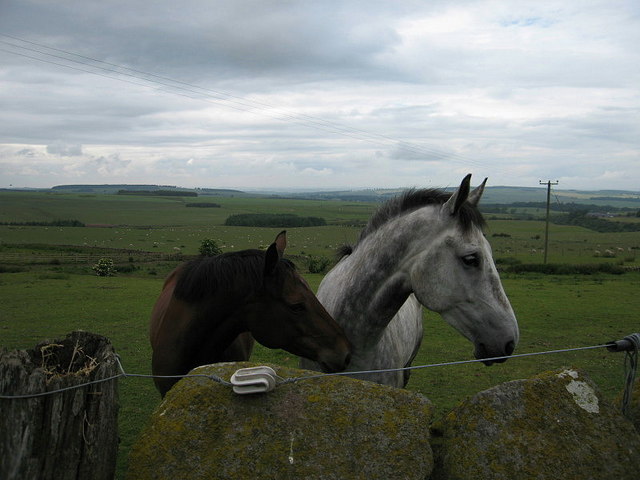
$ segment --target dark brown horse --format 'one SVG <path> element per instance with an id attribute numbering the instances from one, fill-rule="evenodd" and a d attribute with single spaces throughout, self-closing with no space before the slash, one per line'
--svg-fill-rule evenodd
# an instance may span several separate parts
<path id="1" fill-rule="evenodd" d="M 197 366 L 219 362 L 248 360 L 252 350 L 254 338 L 266 347 L 284 349 L 296 355 L 314 360 L 320 363 L 325 371 L 340 371 L 345 369 L 350 359 L 351 346 L 342 329 L 325 310 L 291 262 L 282 258 L 286 245 L 286 232 L 282 231 L 267 250 L 246 250 L 222 254 L 214 257 L 201 257 L 178 267 L 168 276 L 151 315 L 150 338 L 153 351 L 152 362 L 152 374 L 161 376 L 184 375 Z M 155 378 L 155 384 L 163 397 L 179 378 Z"/>

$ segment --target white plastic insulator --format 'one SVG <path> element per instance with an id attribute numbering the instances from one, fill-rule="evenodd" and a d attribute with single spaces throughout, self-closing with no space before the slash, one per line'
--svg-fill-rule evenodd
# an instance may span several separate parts
<path id="1" fill-rule="evenodd" d="M 233 386 L 233 391 L 238 394 L 266 393 L 274 389 L 276 385 L 276 372 L 271 368 L 267 366 L 260 366 L 256 367 L 238 369 L 232 376 L 230 380 Z"/>

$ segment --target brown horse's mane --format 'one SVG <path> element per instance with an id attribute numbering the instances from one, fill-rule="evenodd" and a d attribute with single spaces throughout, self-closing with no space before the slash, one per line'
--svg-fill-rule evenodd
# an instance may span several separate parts
<path id="1" fill-rule="evenodd" d="M 380 228 L 391 220 L 429 205 L 443 205 L 453 194 L 439 189 L 408 189 L 400 195 L 392 198 L 381 205 L 372 216 L 360 234 L 358 241 L 355 245 L 346 245 L 339 248 L 338 253 L 338 259 L 351 253 L 363 239 Z M 468 231 L 474 224 L 483 229 L 486 223 L 480 211 L 475 205 L 464 202 L 456 215 L 460 225 L 464 231 Z"/>
<path id="2" fill-rule="evenodd" d="M 186 263 L 180 267 L 174 293 L 175 298 L 191 303 L 200 302 L 215 293 L 230 299 L 253 294 L 264 288 L 264 273 L 265 251 L 253 249 L 225 253 L 212 257 L 199 257 Z M 275 272 L 276 276 L 285 269 L 296 269 L 292 262 L 282 258 L 277 264 Z"/>

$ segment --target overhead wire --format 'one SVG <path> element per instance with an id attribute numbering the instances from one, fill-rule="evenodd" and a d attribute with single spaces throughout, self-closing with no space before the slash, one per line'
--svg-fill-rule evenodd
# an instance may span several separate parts
<path id="1" fill-rule="evenodd" d="M 3 52 L 74 70 L 178 95 L 197 100 L 201 100 L 245 112 L 269 117 L 277 120 L 294 122 L 303 126 L 386 147 L 392 146 L 411 153 L 428 156 L 428 161 L 447 160 L 479 167 L 486 166 L 482 163 L 454 152 L 447 152 L 430 147 L 401 140 L 385 135 L 369 132 L 326 120 L 315 116 L 289 111 L 268 103 L 196 85 L 191 83 L 109 62 L 6 34 L 0 33 L 2 37 L 9 38 L 15 42 L 0 40 L 3 45 L 20 50 L 16 51 L 0 48 Z M 24 51 L 56 59 L 53 60 L 23 53 Z M 31 46 L 16 44 L 15 41 L 24 43 Z M 146 83 L 130 80 L 132 78 Z M 73 63 L 61 63 L 57 60 Z"/>

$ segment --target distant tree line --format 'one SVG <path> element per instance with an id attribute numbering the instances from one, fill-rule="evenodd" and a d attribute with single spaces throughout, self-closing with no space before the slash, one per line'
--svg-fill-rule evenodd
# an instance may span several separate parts
<path id="1" fill-rule="evenodd" d="M 609 263 L 591 264 L 526 264 L 514 263 L 503 267 L 500 269 L 512 273 L 519 273 L 532 272 L 553 275 L 591 275 L 599 273 L 618 274 L 623 274 L 627 272 L 622 266 Z"/>
<path id="2" fill-rule="evenodd" d="M 192 203 L 186 203 L 185 205 L 186 207 L 203 208 L 221 208 L 221 205 L 216 203 L 208 202 L 194 202 Z"/>
<path id="3" fill-rule="evenodd" d="M 636 208 L 624 207 L 618 207 L 607 205 L 583 204 L 578 204 L 571 201 L 566 203 L 551 203 L 549 207 L 551 211 L 560 212 L 581 212 L 586 211 L 596 213 L 605 213 L 612 212 L 629 214 L 630 213 L 636 212 Z M 546 202 L 514 202 L 507 204 L 481 204 L 480 208 L 483 213 L 509 213 L 511 209 L 524 208 L 546 210 Z M 625 201 L 630 200 L 625 198 Z"/>
<path id="4" fill-rule="evenodd" d="M 270 227 L 287 228 L 300 227 L 323 226 L 327 225 L 325 219 L 317 217 L 303 217 L 293 214 L 238 214 L 229 216 L 225 221 L 225 225 L 230 226 Z"/>
<path id="5" fill-rule="evenodd" d="M 609 201 L 617 201 L 624 200 L 625 202 L 629 202 L 640 203 L 640 198 L 638 197 L 622 197 L 624 198 L 618 197 L 591 197 L 590 200 Z"/>
<path id="6" fill-rule="evenodd" d="M 34 226 L 57 227 L 83 227 L 87 226 L 84 223 L 77 220 L 56 220 L 52 221 L 40 221 L 18 222 L 0 222 L 0 225 L 15 226 Z"/>
<path id="7" fill-rule="evenodd" d="M 170 190 L 126 190 L 122 189 L 117 192 L 118 195 L 143 196 L 160 196 L 183 197 L 197 197 L 199 193 L 190 191 Z"/>
<path id="8" fill-rule="evenodd" d="M 554 224 L 579 226 L 603 233 L 632 232 L 640 231 L 640 223 L 632 223 L 618 222 L 590 216 L 586 215 L 590 212 L 587 210 L 576 210 L 565 215 L 557 215 L 551 218 Z"/>

